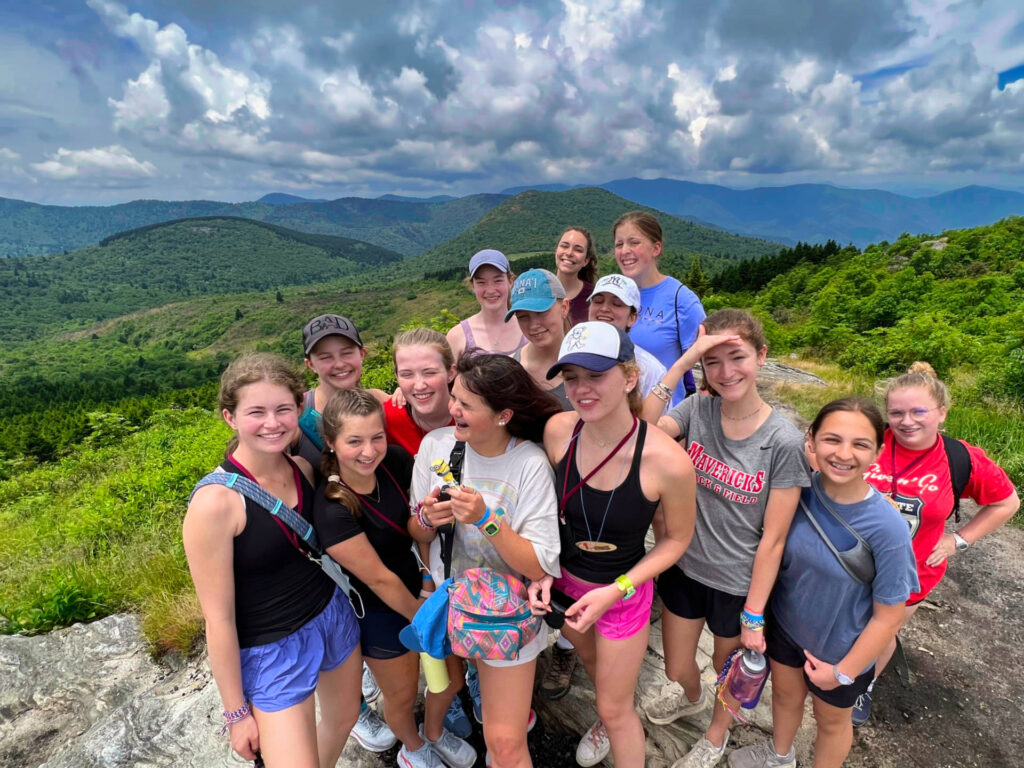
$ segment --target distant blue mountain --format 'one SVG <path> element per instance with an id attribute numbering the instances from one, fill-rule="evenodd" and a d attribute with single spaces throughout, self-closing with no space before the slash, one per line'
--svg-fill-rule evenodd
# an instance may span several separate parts
<path id="1" fill-rule="evenodd" d="M 592 185 L 578 184 L 574 185 L 558 184 L 544 184 L 540 185 L 528 185 L 508 188 L 501 191 L 499 194 L 508 195 L 516 195 L 527 190 L 550 191 L 554 192 L 580 188 L 588 186 L 600 186 L 598 185 Z"/>
<path id="2" fill-rule="evenodd" d="M 902 233 L 936 233 L 946 229 L 974 227 L 992 223 L 1008 216 L 1024 214 L 1024 194 L 985 187 L 971 186 L 929 197 L 915 198 L 879 190 L 852 189 L 820 184 L 806 184 L 738 190 L 720 186 L 663 178 L 649 180 L 631 178 L 610 181 L 598 186 L 624 198 L 687 219 L 733 232 L 791 244 L 797 241 L 820 243 L 833 239 L 841 244 L 852 243 L 860 247 L 883 240 L 894 240 Z M 561 185 L 537 185 L 534 189 L 547 190 Z"/>
<path id="3" fill-rule="evenodd" d="M 429 197 L 420 197 L 396 195 L 388 193 L 377 197 L 378 200 L 387 200 L 403 202 L 422 203 L 436 203 L 452 201 L 458 198 L 448 195 L 437 195 Z"/>
<path id="4" fill-rule="evenodd" d="M 316 203 L 329 202 L 325 199 L 311 199 L 284 193 L 268 193 L 254 202 L 272 205 L 288 205 L 300 203 Z"/>

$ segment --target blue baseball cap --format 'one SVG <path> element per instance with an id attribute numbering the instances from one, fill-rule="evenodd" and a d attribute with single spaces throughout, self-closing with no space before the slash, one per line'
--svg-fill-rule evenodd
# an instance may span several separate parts
<path id="1" fill-rule="evenodd" d="M 617 364 L 635 359 L 634 345 L 625 332 L 610 323 L 595 321 L 590 321 L 577 324 L 571 329 L 562 342 L 557 363 L 548 370 L 545 378 L 553 379 L 565 365 L 572 364 L 591 371 L 599 372 L 608 370 Z"/>
<path id="2" fill-rule="evenodd" d="M 547 310 L 559 299 L 564 299 L 566 295 L 564 288 L 561 283 L 553 273 L 544 269 L 531 269 L 517 278 L 510 292 L 510 307 L 505 317 L 505 323 L 513 317 L 515 312 L 521 310 L 537 312 L 543 312 Z"/>

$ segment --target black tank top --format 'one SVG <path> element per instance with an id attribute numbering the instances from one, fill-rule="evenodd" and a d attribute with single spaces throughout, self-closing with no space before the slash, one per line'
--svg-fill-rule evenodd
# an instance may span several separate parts
<path id="1" fill-rule="evenodd" d="M 648 424 L 639 420 L 633 459 L 623 482 L 612 491 L 596 490 L 585 484 L 566 502 L 565 515 L 575 541 L 596 540 L 613 544 L 618 548 L 610 552 L 580 551 L 568 570 L 578 578 L 597 583 L 609 583 L 639 562 L 645 554 L 644 539 L 659 503 L 648 499 L 643 494 L 640 481 L 640 465 Z M 569 462 L 569 456 L 575 457 L 578 451 L 568 450 L 556 467 L 556 494 L 564 487 L 571 489 L 581 480 L 575 460 Z M 599 535 L 606 508 L 608 509 L 603 529 Z M 586 510 L 586 523 L 584 519 L 584 506 Z"/>
<path id="2" fill-rule="evenodd" d="M 233 541 L 233 564 L 235 595 L 235 617 L 239 646 L 244 648 L 267 644 L 288 636 L 324 610 L 333 595 L 334 583 L 316 564 L 310 561 L 297 550 L 269 511 L 245 497 L 246 524 L 244 530 Z M 315 491 L 300 470 L 292 463 L 298 486 L 299 502 L 297 512 L 310 521 Z M 227 458 L 220 467 L 226 471 L 246 475 L 244 468 Z"/>

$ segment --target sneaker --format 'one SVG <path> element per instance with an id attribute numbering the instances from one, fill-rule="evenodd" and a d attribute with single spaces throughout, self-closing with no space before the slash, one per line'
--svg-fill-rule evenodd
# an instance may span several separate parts
<path id="1" fill-rule="evenodd" d="M 472 768 L 477 758 L 476 750 L 469 744 L 443 727 L 441 736 L 437 741 L 431 742 L 424 736 L 422 723 L 419 727 L 419 734 L 444 763 L 452 768 Z"/>
<path id="2" fill-rule="evenodd" d="M 854 727 L 861 727 L 869 720 L 871 712 L 872 700 L 872 685 L 869 689 L 859 696 L 855 702 L 852 712 L 852 722 Z"/>
<path id="3" fill-rule="evenodd" d="M 366 707 L 361 710 L 356 723 L 352 729 L 351 734 L 364 749 L 373 752 L 382 752 L 386 751 L 395 745 L 397 740 L 393 732 L 377 715 L 372 709 Z"/>
<path id="4" fill-rule="evenodd" d="M 528 720 L 526 731 L 528 733 L 532 731 L 536 724 L 537 720 L 537 716 L 535 711 L 532 707 L 529 711 Z"/>
<path id="5" fill-rule="evenodd" d="M 568 693 L 578 657 L 574 649 L 563 649 L 555 645 L 552 649 L 552 655 L 538 692 L 541 698 L 547 701 L 555 701 L 562 698 Z"/>
<path id="6" fill-rule="evenodd" d="M 610 752 L 610 743 L 607 731 L 602 720 L 598 719 L 584 735 L 579 743 L 576 752 L 576 762 L 585 768 L 595 765 L 603 760 Z"/>
<path id="7" fill-rule="evenodd" d="M 796 768 L 795 747 L 791 749 L 786 756 L 776 754 L 773 742 L 769 740 L 755 745 L 743 747 L 733 751 L 728 758 L 728 765 L 732 768 Z"/>
<path id="8" fill-rule="evenodd" d="M 362 680 L 361 686 L 363 699 L 367 703 L 373 703 L 380 696 L 381 692 L 372 672 L 364 661 L 363 667 Z"/>
<path id="9" fill-rule="evenodd" d="M 429 742 L 425 741 L 421 748 L 415 751 L 409 750 L 403 745 L 399 751 L 396 759 L 398 765 L 402 768 L 445 768 L 444 764 L 441 759 L 432 748 Z"/>
<path id="10" fill-rule="evenodd" d="M 718 764 L 724 755 L 724 745 L 720 748 L 716 747 L 705 737 L 701 737 L 684 757 L 674 763 L 671 768 L 710 768 Z"/>
<path id="11" fill-rule="evenodd" d="M 467 671 L 466 680 L 467 687 L 472 700 L 473 716 L 477 723 L 482 724 L 482 708 L 479 681 L 478 675 L 474 667 L 471 664 L 468 673 Z"/>
<path id="12" fill-rule="evenodd" d="M 682 717 L 688 717 L 698 714 L 708 707 L 712 700 L 708 687 L 702 683 L 700 697 L 695 701 L 691 701 L 687 698 L 684 688 L 677 683 L 671 683 L 663 687 L 661 695 L 655 699 L 643 705 L 644 712 L 651 723 L 657 725 L 666 725 Z"/>
<path id="13" fill-rule="evenodd" d="M 468 738 L 472 733 L 473 728 L 471 722 L 466 714 L 461 701 L 458 695 L 456 695 L 444 717 L 443 723 L 443 727 L 458 737 L 464 739 Z"/>

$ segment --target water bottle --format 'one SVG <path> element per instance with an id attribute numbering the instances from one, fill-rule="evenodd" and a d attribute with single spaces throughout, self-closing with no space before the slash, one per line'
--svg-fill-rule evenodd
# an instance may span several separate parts
<path id="1" fill-rule="evenodd" d="M 757 704 L 764 684 L 768 674 L 768 666 L 764 655 L 754 650 L 749 649 L 734 659 L 730 670 L 727 683 L 729 692 L 744 708 L 751 709 Z"/>
<path id="2" fill-rule="evenodd" d="M 444 691 L 449 687 L 450 679 L 445 661 L 446 660 L 434 658 L 425 652 L 421 652 L 420 655 L 422 667 L 429 691 L 436 694 Z"/>

